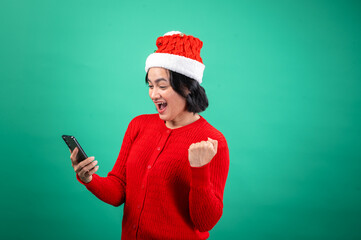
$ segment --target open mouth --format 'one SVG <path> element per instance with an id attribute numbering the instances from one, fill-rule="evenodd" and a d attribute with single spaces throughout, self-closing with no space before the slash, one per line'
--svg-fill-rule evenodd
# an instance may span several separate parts
<path id="1" fill-rule="evenodd" d="M 164 112 L 167 106 L 167 103 L 165 102 L 161 102 L 156 104 L 157 105 L 157 109 L 159 113 L 160 113 Z"/>

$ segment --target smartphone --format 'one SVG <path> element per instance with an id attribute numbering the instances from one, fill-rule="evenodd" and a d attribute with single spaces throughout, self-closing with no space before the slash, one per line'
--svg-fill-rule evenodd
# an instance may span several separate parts
<path id="1" fill-rule="evenodd" d="M 65 142 L 71 151 L 72 153 L 76 146 L 77 147 L 79 151 L 78 150 L 77 157 L 77 161 L 80 162 L 88 158 L 86 154 L 74 136 L 68 135 L 62 135 L 62 137 Z"/>

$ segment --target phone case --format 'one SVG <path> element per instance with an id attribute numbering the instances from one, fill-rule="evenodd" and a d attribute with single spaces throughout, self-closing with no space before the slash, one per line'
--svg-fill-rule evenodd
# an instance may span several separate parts
<path id="1" fill-rule="evenodd" d="M 77 159 L 79 163 L 87 158 L 88 158 L 84 151 L 74 136 L 68 135 L 62 135 L 62 137 L 65 142 L 71 151 L 72 153 L 76 146 L 78 148 Z"/>

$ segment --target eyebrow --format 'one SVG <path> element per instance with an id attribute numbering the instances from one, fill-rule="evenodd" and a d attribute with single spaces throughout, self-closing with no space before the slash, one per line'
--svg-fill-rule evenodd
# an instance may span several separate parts
<path id="1" fill-rule="evenodd" d="M 156 80 L 155 79 L 155 83 L 157 83 L 161 81 L 166 81 L 166 82 L 168 81 L 164 78 L 160 78 Z M 148 82 L 153 83 L 149 80 L 148 78 Z"/>

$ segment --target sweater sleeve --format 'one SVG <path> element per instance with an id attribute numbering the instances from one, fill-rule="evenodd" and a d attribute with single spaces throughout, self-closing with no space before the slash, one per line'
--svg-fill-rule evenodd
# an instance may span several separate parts
<path id="1" fill-rule="evenodd" d="M 221 217 L 223 212 L 223 194 L 229 168 L 229 151 L 225 138 L 222 141 L 218 140 L 218 148 L 217 153 L 209 163 L 201 167 L 191 167 L 192 178 L 191 182 L 189 200 L 190 216 L 195 227 L 201 232 L 209 231 L 214 227 Z"/>
<path id="2" fill-rule="evenodd" d="M 116 206 L 120 206 L 125 201 L 126 183 L 126 163 L 130 149 L 134 140 L 136 136 L 136 128 L 134 118 L 130 123 L 126 131 L 118 157 L 112 170 L 108 173 L 107 177 L 101 177 L 97 174 L 93 174 L 93 178 L 89 183 L 85 183 L 81 181 L 78 175 L 76 174 L 78 181 L 82 184 L 99 199 L 111 205 Z"/>

